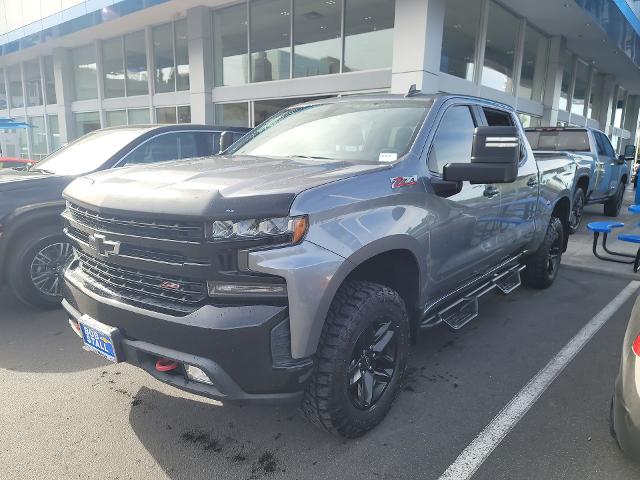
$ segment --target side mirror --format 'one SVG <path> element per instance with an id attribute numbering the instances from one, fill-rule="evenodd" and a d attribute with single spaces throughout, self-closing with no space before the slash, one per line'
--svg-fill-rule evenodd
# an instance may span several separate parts
<path id="1" fill-rule="evenodd" d="M 225 131 L 220 134 L 219 148 L 219 152 L 217 153 L 221 153 L 227 150 L 234 142 L 233 133 L 229 131 Z"/>
<path id="2" fill-rule="evenodd" d="M 512 183 L 517 179 L 518 167 L 521 149 L 521 140 L 517 127 L 504 127 L 477 127 L 474 132 L 471 160 L 471 163 L 451 163 L 444 166 L 443 173 L 443 180 L 456 182 L 467 181 L 477 184 Z"/>
<path id="3" fill-rule="evenodd" d="M 634 145 L 628 145 L 625 147 L 624 154 L 624 159 L 627 160 L 635 160 L 636 154 L 636 146 Z"/>

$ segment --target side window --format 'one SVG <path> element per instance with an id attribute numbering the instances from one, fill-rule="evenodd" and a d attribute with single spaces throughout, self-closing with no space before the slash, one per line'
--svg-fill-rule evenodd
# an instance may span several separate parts
<path id="1" fill-rule="evenodd" d="M 475 124 L 468 106 L 454 106 L 446 111 L 438 127 L 429 155 L 428 161 L 429 169 L 435 172 L 442 173 L 444 165 L 451 163 L 469 163 L 471 160 L 471 154 Z"/>
<path id="2" fill-rule="evenodd" d="M 606 135 L 602 134 L 602 140 L 604 144 L 606 155 L 612 158 L 616 157 L 615 151 L 609 139 Z"/>
<path id="3" fill-rule="evenodd" d="M 155 163 L 199 156 L 195 135 L 190 132 L 177 132 L 164 134 L 154 138 L 141 145 L 134 150 L 125 158 L 125 166 Z"/>
<path id="4" fill-rule="evenodd" d="M 594 136 L 596 140 L 598 154 L 601 155 L 607 155 L 606 149 L 603 140 L 604 135 L 598 132 L 594 132 Z"/>
<path id="5" fill-rule="evenodd" d="M 514 126 L 512 117 L 508 113 L 488 108 L 483 108 L 484 113 L 487 121 L 487 126 Z"/>

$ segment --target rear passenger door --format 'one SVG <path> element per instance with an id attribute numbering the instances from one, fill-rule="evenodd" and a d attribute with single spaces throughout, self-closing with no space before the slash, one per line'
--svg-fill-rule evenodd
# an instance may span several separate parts
<path id="1" fill-rule="evenodd" d="M 520 131 L 520 135 L 523 139 L 523 147 L 521 151 L 517 178 L 515 182 L 500 185 L 501 197 L 501 205 L 499 218 L 500 230 L 500 256 L 506 257 L 521 249 L 533 239 L 535 231 L 535 215 L 538 198 L 538 169 L 536 161 L 531 152 L 524 147 L 524 135 L 519 122 L 510 112 L 486 107 L 479 107 L 484 124 L 488 126 L 515 126 Z"/>

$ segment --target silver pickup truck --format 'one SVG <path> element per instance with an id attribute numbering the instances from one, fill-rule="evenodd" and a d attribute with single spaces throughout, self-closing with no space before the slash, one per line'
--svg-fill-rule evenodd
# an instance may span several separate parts
<path id="1" fill-rule="evenodd" d="M 65 273 L 64 304 L 72 325 L 87 348 L 115 362 L 124 361 L 140 367 L 163 382 L 188 391 L 224 401 L 301 403 L 304 414 L 317 426 L 346 437 L 361 436 L 384 418 L 401 388 L 410 346 L 420 329 L 446 325 L 456 331 L 478 316 L 478 297 L 493 291 L 509 294 L 523 282 L 535 288 L 548 288 L 556 277 L 566 245 L 575 164 L 562 156 L 544 168 L 535 160 L 515 112 L 508 106 L 473 97 L 411 94 L 406 95 L 357 96 L 323 100 L 290 107 L 267 120 L 221 156 L 146 166 L 79 178 L 66 189 L 65 229 L 77 256 Z"/>
<path id="2" fill-rule="evenodd" d="M 537 159 L 541 161 L 563 155 L 573 160 L 577 165 L 576 181 L 572 198 L 572 210 L 569 225 L 570 233 L 575 233 L 580 225 L 585 205 L 592 204 L 604 204 L 604 215 L 615 217 L 619 214 L 629 176 L 629 169 L 625 160 L 634 160 L 635 154 L 617 156 L 608 138 L 603 132 L 588 128 L 559 127 L 526 128 L 526 135 Z"/>

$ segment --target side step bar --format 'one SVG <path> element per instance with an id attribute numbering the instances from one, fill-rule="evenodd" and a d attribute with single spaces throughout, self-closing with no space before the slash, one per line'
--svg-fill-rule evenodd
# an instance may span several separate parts
<path id="1" fill-rule="evenodd" d="M 456 331 L 462 328 L 472 320 L 478 316 L 478 299 L 482 296 L 496 289 L 501 293 L 506 295 L 512 292 L 521 285 L 520 273 L 526 266 L 517 264 L 499 273 L 494 274 L 491 278 L 450 305 L 423 320 L 420 325 L 421 328 L 430 328 L 444 322 L 452 330 Z"/>

